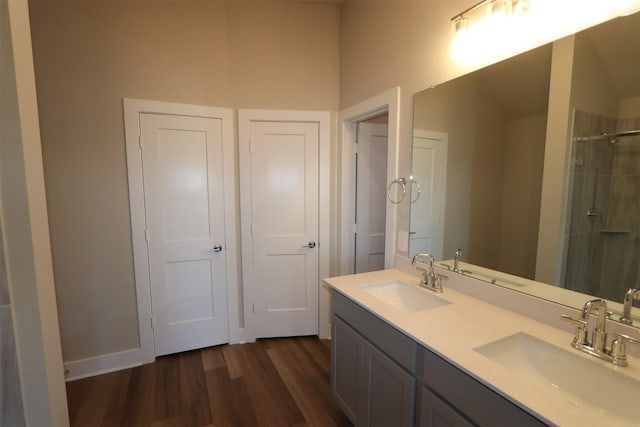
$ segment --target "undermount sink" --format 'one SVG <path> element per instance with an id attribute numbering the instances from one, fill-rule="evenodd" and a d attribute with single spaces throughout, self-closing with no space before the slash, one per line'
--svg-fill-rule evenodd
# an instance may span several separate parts
<path id="1" fill-rule="evenodd" d="M 421 289 L 399 281 L 386 282 L 363 286 L 362 289 L 366 292 L 382 301 L 382 302 L 402 311 L 415 312 L 446 305 L 451 303 L 437 295 L 428 293 L 429 291 Z"/>
<path id="2" fill-rule="evenodd" d="M 478 347 L 473 350 L 513 371 L 526 376 L 536 382 L 564 394 L 570 403 L 579 407 L 587 407 L 636 425 L 640 420 L 640 382 L 599 363 L 590 361 L 569 350 L 562 349 L 525 333 L 518 333 Z"/>

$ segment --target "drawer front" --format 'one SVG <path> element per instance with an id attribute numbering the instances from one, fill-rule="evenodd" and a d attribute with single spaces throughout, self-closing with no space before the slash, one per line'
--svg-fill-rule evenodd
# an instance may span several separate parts
<path id="1" fill-rule="evenodd" d="M 433 390 L 442 398 L 475 423 L 479 425 L 504 426 L 545 426 L 546 424 L 452 365 L 430 351 L 421 347 L 421 366 L 419 378 L 424 384 Z"/>
<path id="2" fill-rule="evenodd" d="M 360 333 L 404 368 L 413 374 L 417 373 L 418 344 L 410 338 L 338 292 L 334 290 L 332 293 L 332 301 L 333 313 L 338 316 Z"/>

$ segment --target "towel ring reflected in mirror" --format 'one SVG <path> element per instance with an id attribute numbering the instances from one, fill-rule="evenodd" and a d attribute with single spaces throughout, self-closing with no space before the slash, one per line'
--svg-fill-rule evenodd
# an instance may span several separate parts
<path id="1" fill-rule="evenodd" d="M 421 193 L 421 189 L 420 185 L 417 180 L 416 180 L 412 177 L 410 177 L 411 183 L 412 186 L 415 185 L 417 190 L 415 198 L 412 198 L 411 202 L 412 204 L 417 202 L 419 200 Z M 411 194 L 413 194 L 412 188 L 413 187 L 410 188 Z"/>

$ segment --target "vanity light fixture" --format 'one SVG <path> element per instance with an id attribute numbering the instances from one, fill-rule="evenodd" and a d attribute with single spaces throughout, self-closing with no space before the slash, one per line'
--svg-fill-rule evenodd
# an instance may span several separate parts
<path id="1" fill-rule="evenodd" d="M 637 11 L 640 7 L 640 0 L 483 0 L 451 18 L 452 26 L 451 58 L 457 62 L 473 66 L 480 66 L 489 64 L 561 38 L 610 19 Z"/>
<path id="2" fill-rule="evenodd" d="M 454 30 L 455 32 L 451 44 L 451 54 L 454 59 L 459 53 L 464 51 L 470 44 L 472 40 L 469 40 L 470 34 L 471 22 L 469 19 L 462 16 L 458 16 L 454 22 Z"/>
<path id="3" fill-rule="evenodd" d="M 483 0 L 468 8 L 462 12 L 454 16 L 451 20 L 454 24 L 455 32 L 468 30 L 471 22 L 469 16 L 476 15 L 479 10 L 480 9 L 488 5 L 488 15 L 506 15 L 510 14 L 513 3 L 521 4 L 530 2 L 530 0 Z M 474 19 L 479 20 L 476 16 Z M 519 6 L 520 10 L 523 7 Z"/>
<path id="4" fill-rule="evenodd" d="M 516 16 L 523 13 L 527 13 L 530 9 L 531 5 L 531 1 L 529 0 L 513 0 L 512 5 L 512 14 Z"/>
<path id="5" fill-rule="evenodd" d="M 495 18 L 500 18 L 508 16 L 511 14 L 511 10 L 512 2 L 511 0 L 492 0 L 489 7 L 491 16 Z"/>
<path id="6" fill-rule="evenodd" d="M 512 12 L 512 8 L 514 1 L 518 3 L 527 2 L 531 0 L 483 0 L 450 19 L 454 28 L 454 34 L 451 46 L 451 54 L 452 58 L 462 61 L 471 52 L 477 52 L 477 49 L 486 50 L 488 45 L 484 42 L 490 42 L 491 38 L 498 37 L 508 29 L 504 28 L 509 25 L 508 20 Z"/>

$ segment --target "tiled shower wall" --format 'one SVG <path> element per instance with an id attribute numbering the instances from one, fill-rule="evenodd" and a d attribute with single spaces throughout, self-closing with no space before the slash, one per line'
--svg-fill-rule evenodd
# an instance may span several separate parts
<path id="1" fill-rule="evenodd" d="M 18 426 L 25 425 L 21 388 L 18 367 L 12 315 L 12 309 L 8 285 L 6 266 L 1 231 L 0 232 L 0 426 Z"/>
<path id="2" fill-rule="evenodd" d="M 608 227 L 622 232 L 605 236 L 604 243 L 602 267 L 600 283 L 602 295 L 608 299 L 622 301 L 627 289 L 638 285 L 640 280 L 640 264 L 638 260 L 640 256 L 640 136 L 622 137 L 614 146 L 614 153 L 612 171 L 611 196 L 608 221 Z M 640 129 L 640 117 L 619 120 L 617 130 L 624 131 Z"/>
<path id="3" fill-rule="evenodd" d="M 572 153 L 570 223 L 569 227 L 567 260 L 565 271 L 565 287 L 571 289 L 613 300 L 621 301 L 626 290 L 638 283 L 639 271 L 637 260 L 640 250 L 640 136 L 618 138 L 614 145 L 605 140 L 585 142 L 574 142 Z M 590 136 L 640 128 L 640 118 L 618 120 L 576 110 L 573 137 Z"/>

